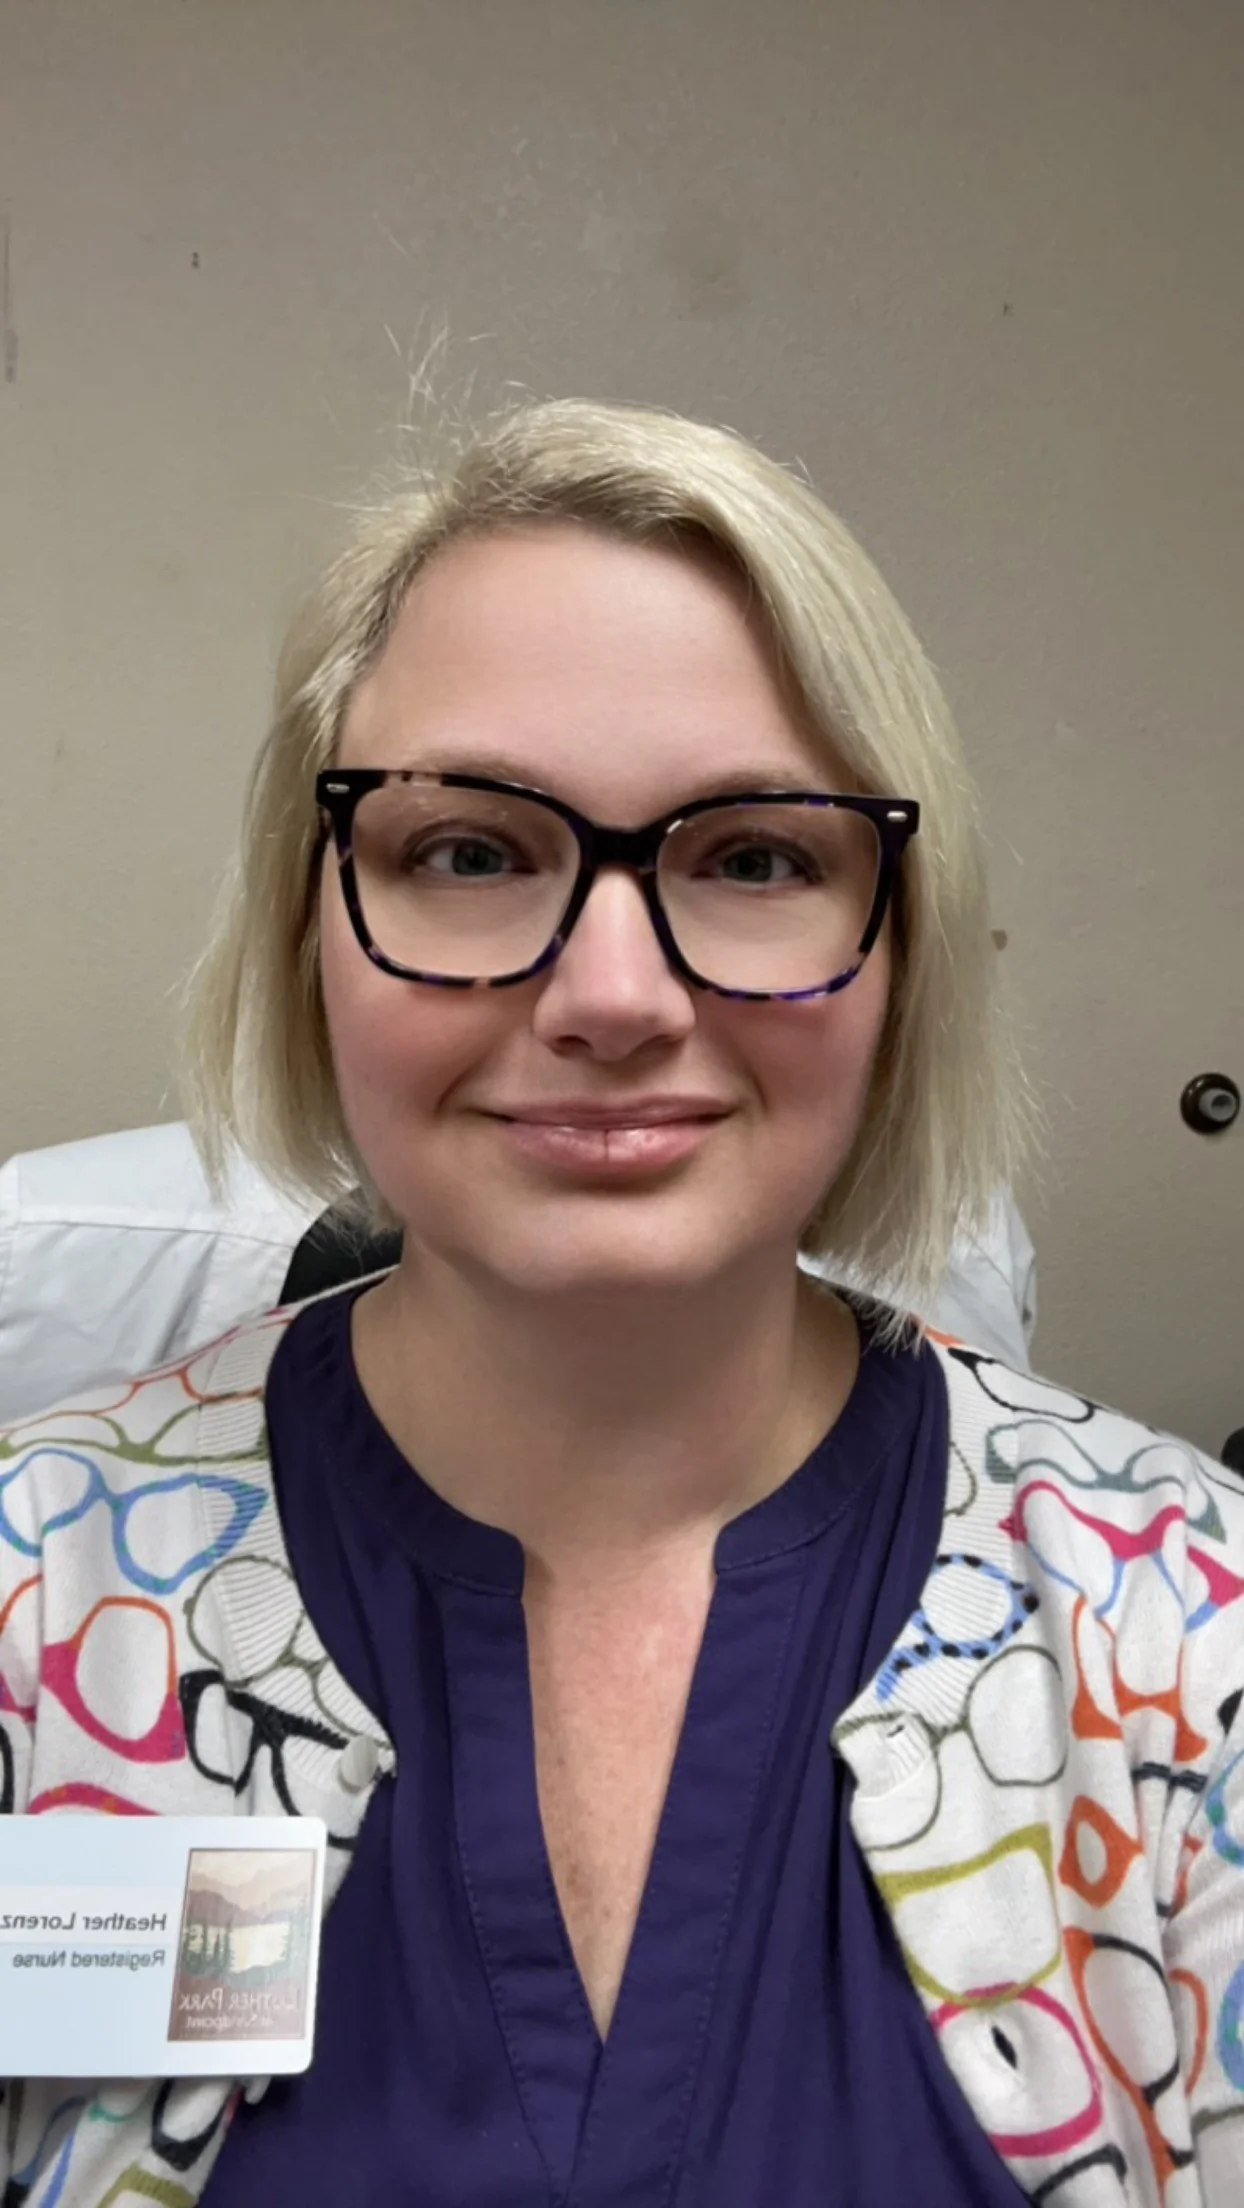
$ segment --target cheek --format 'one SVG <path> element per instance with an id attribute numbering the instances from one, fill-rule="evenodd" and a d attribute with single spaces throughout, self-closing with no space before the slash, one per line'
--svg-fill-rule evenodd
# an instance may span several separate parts
<path id="1" fill-rule="evenodd" d="M 336 1079 L 344 1113 L 357 1143 L 365 1148 L 357 1122 L 360 1106 L 377 1083 L 383 1083 L 384 1064 L 391 1053 L 395 1022 L 383 1019 L 384 976 L 368 962 L 353 938 L 339 896 L 327 891 L 321 903 L 320 975 L 325 1014 Z"/>
<path id="2" fill-rule="evenodd" d="M 350 1133 L 374 1181 L 387 1192 L 395 1156 L 413 1121 L 433 1114 L 448 1092 L 478 1062 L 495 1019 L 489 1020 L 489 999 L 483 994 L 437 990 L 403 982 L 374 966 L 356 943 L 339 899 L 325 898 L 321 924 L 321 987 L 338 1091 Z"/>
<path id="3" fill-rule="evenodd" d="M 866 1103 L 872 1071 L 884 1027 L 889 998 L 890 966 L 887 943 L 880 943 L 853 983 L 835 996 L 805 1004 L 759 1008 L 747 1043 L 752 1074 L 770 1112 L 788 1120 L 803 1119 L 835 1139 L 854 1135 Z"/>

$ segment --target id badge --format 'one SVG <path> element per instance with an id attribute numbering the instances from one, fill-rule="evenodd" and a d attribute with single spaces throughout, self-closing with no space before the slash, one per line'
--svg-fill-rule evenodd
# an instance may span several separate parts
<path id="1" fill-rule="evenodd" d="M 0 1818 L 0 2078 L 272 2075 L 306 2070 L 312 2054 L 326 1838 L 319 1818 L 79 1816 L 60 1813 Z"/>

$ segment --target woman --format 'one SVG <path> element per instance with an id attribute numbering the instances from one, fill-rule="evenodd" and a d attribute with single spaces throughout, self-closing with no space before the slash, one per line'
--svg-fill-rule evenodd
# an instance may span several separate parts
<path id="1" fill-rule="evenodd" d="M 168 2202 L 695 2208 L 1237 2202 L 1244 2179 L 1244 1500 L 1191 1448 L 919 1331 L 899 1310 L 810 1281 L 797 1255 L 829 1252 L 857 1277 L 935 1281 L 956 1222 L 979 1214 L 1020 1150 L 1025 1107 L 992 1006 L 979 839 L 969 782 L 934 679 L 879 577 L 807 488 L 729 435 L 645 412 L 559 403 L 502 418 L 427 486 L 369 519 L 286 656 L 237 878 L 194 989 L 193 1078 L 206 1150 L 234 1136 L 275 1175 L 327 1198 L 358 1182 L 406 1239 L 395 1273 L 257 1324 L 112 1402 L 16 1430 L 6 1442 L 5 1726 L 11 1807 L 319 1813 L 334 1842 L 314 2066 L 269 2086 L 15 2087 L 8 2174 L 29 2202 Z M 110 1602 L 115 1629 L 97 1708 L 58 1683 Z"/>

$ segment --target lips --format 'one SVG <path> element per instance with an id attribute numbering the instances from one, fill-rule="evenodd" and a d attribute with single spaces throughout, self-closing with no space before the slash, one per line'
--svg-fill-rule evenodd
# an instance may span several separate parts
<path id="1" fill-rule="evenodd" d="M 589 1119 L 523 1119 L 493 1115 L 499 1134 L 513 1152 L 543 1173 L 591 1181 L 641 1181 L 685 1163 L 710 1141 L 725 1112 L 688 1114 L 684 1105 L 681 1115 L 627 1119 L 596 1117 Z"/>
<path id="2" fill-rule="evenodd" d="M 601 1131 L 621 1130 L 711 1120 L 727 1116 L 730 1107 L 710 1098 L 680 1097 L 603 1103 L 569 1100 L 548 1104 L 525 1104 L 506 1109 L 494 1108 L 489 1115 L 517 1124 Z"/>

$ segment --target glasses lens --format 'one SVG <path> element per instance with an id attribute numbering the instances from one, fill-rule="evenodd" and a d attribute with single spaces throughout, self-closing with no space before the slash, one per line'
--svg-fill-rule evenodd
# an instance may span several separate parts
<path id="1" fill-rule="evenodd" d="M 839 806 L 776 802 L 771 804 L 724 804 L 696 814 L 675 827 L 663 845 L 658 876 L 662 900 L 681 954 L 703 979 L 725 989 L 779 993 L 820 988 L 852 965 L 873 907 L 881 860 L 880 835 L 870 818 Z"/>
<path id="2" fill-rule="evenodd" d="M 579 850 L 572 831 L 553 811 L 533 801 L 496 792 L 442 787 L 438 782 L 391 782 L 363 796 L 355 812 L 352 844 L 357 890 L 367 930 L 380 953 L 400 966 L 447 979 L 496 979 L 532 966 L 552 941 L 574 888 Z"/>

